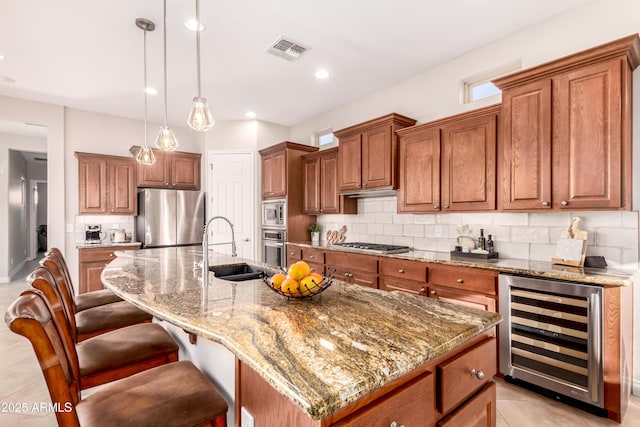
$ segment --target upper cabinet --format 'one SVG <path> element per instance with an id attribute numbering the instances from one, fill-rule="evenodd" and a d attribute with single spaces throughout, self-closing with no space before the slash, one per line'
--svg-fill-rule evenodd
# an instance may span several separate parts
<path id="1" fill-rule="evenodd" d="M 283 147 L 274 152 L 272 152 L 262 155 L 262 199 L 275 198 L 284 198 L 287 194 L 287 186 L 286 188 L 287 178 L 286 149 Z"/>
<path id="2" fill-rule="evenodd" d="M 137 215 L 136 184 L 136 163 L 134 158 L 75 152 L 75 156 L 78 160 L 78 191 L 79 201 L 78 214 Z"/>
<path id="3" fill-rule="evenodd" d="M 188 190 L 200 190 L 201 186 L 200 178 L 201 176 L 201 154 L 175 151 L 171 152 L 164 152 L 160 150 L 152 149 L 157 162 L 150 166 L 138 165 L 138 179 L 137 183 L 138 187 L 153 188 L 166 188 Z M 131 152 L 136 152 L 139 147 L 134 147 Z"/>
<path id="4" fill-rule="evenodd" d="M 353 214 L 357 213 L 357 200 L 339 195 L 338 188 L 338 147 L 320 151 L 303 156 L 304 186 L 304 202 L 303 209 L 304 213 L 313 215 L 322 214 Z"/>
<path id="5" fill-rule="evenodd" d="M 415 124 L 415 120 L 393 113 L 388 115 L 354 126 L 334 132 L 339 141 L 338 172 L 339 188 L 340 192 L 357 192 L 363 190 L 395 189 L 397 185 L 397 139 L 394 131 Z"/>
<path id="6" fill-rule="evenodd" d="M 288 209 L 294 209 L 293 205 L 299 205 L 298 213 L 302 213 L 303 179 L 303 163 L 302 156 L 309 153 L 316 152 L 318 148 L 312 146 L 290 142 L 283 142 L 273 146 L 260 150 L 261 160 L 262 199 L 277 199 L 288 198 Z"/>
<path id="7" fill-rule="evenodd" d="M 640 40 L 636 34 L 613 42 L 493 81 L 503 92 L 503 125 L 504 141 L 499 154 L 502 180 L 501 208 L 506 210 L 567 209 L 631 209 L 631 118 L 632 72 L 640 62 Z"/>
<path id="8" fill-rule="evenodd" d="M 442 211 L 479 211 L 496 209 L 496 154 L 498 138 L 497 132 L 500 109 L 500 105 L 484 108 L 398 131 L 399 139 L 399 173 L 398 212 L 428 213 Z"/>

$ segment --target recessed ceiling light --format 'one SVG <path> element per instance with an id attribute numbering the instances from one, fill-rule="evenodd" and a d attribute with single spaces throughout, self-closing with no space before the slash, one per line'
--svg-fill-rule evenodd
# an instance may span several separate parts
<path id="1" fill-rule="evenodd" d="M 157 90 L 151 87 L 147 87 L 145 90 L 145 92 L 149 95 L 156 95 L 158 93 Z"/>
<path id="2" fill-rule="evenodd" d="M 2 54 L 0 54 L 0 61 L 5 59 L 5 56 Z"/>
<path id="3" fill-rule="evenodd" d="M 7 76 L 0 76 L 0 83 L 15 83 L 15 79 L 12 78 Z"/>
<path id="4" fill-rule="evenodd" d="M 197 20 L 195 19 L 191 19 L 184 22 L 184 26 L 191 31 L 196 31 L 197 29 Z M 199 30 L 203 32 L 206 28 L 204 24 L 200 23 Z"/>
<path id="5" fill-rule="evenodd" d="M 256 113 L 252 111 L 248 111 L 245 115 L 246 115 L 246 117 L 250 118 L 254 118 L 256 117 Z"/>
<path id="6" fill-rule="evenodd" d="M 319 79 L 325 79 L 329 77 L 330 75 L 328 71 L 324 69 L 320 69 L 315 73 L 315 77 Z"/>

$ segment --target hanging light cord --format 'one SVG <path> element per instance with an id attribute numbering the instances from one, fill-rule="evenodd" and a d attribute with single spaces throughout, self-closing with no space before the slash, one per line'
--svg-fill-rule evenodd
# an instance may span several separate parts
<path id="1" fill-rule="evenodd" d="M 197 53 L 197 71 L 198 93 L 198 97 L 201 97 L 201 82 L 200 59 L 200 19 L 199 0 L 196 0 L 196 23 Z"/>
<path id="2" fill-rule="evenodd" d="M 168 1 L 164 0 L 164 18 L 163 35 L 164 41 L 163 39 L 164 52 L 163 50 L 164 58 L 164 127 L 167 128 L 167 100 L 168 96 L 167 89 L 167 60 L 166 43 L 167 34 L 166 36 L 167 20 L 167 2 Z"/>
<path id="3" fill-rule="evenodd" d="M 144 136 L 145 148 L 147 145 L 147 88 L 147 57 L 146 53 L 147 47 L 147 30 L 145 26 L 144 31 L 143 43 L 144 57 L 144 105 L 145 113 L 144 132 Z"/>

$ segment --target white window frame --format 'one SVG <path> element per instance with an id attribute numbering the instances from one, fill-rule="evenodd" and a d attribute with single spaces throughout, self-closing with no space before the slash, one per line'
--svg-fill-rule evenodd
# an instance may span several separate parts
<path id="1" fill-rule="evenodd" d="M 332 128 L 326 128 L 313 133 L 313 145 L 319 147 L 320 149 L 324 149 L 332 147 L 337 146 L 338 142 L 333 133 Z M 324 144 L 319 144 L 322 137 L 329 134 L 333 135 L 332 141 Z"/>
<path id="2" fill-rule="evenodd" d="M 483 84 L 488 83 L 497 78 L 516 71 L 522 68 L 521 60 L 518 59 L 484 71 L 473 75 L 466 78 L 461 81 L 461 104 L 466 105 L 478 103 L 500 102 L 502 97 L 500 93 L 477 99 L 472 99 L 473 89 L 478 86 Z"/>

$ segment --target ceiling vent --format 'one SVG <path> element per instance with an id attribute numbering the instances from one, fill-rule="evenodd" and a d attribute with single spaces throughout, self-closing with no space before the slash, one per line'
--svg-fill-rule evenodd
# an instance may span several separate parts
<path id="1" fill-rule="evenodd" d="M 275 41 L 265 50 L 266 52 L 284 59 L 291 61 L 297 60 L 308 48 L 302 46 L 295 42 L 288 40 L 281 36 Z"/>

